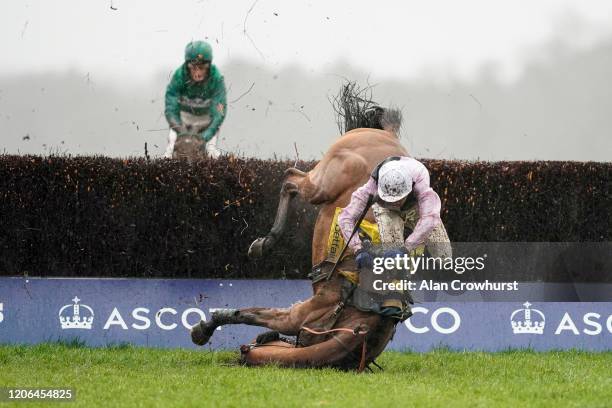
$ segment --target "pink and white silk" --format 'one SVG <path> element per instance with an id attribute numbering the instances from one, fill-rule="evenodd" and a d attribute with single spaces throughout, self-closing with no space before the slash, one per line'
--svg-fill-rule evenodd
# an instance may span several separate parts
<path id="1" fill-rule="evenodd" d="M 416 159 L 408 157 L 402 157 L 401 162 L 406 165 L 414 183 L 412 193 L 416 196 L 419 215 L 419 219 L 413 231 L 406 239 L 404 243 L 407 249 L 411 250 L 424 242 L 436 226 L 441 223 L 440 215 L 441 205 L 439 196 L 430 186 L 430 177 L 427 168 Z M 378 186 L 376 181 L 371 176 L 367 183 L 360 187 L 352 194 L 350 203 L 339 213 L 338 222 L 344 239 L 347 240 L 352 232 L 359 216 L 367 204 L 369 195 L 377 193 Z M 361 249 L 361 242 L 356 233 L 348 244 L 354 252 Z"/>

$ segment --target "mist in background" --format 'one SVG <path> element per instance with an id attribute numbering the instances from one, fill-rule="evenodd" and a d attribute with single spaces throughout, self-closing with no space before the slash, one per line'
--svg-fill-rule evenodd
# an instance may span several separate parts
<path id="1" fill-rule="evenodd" d="M 612 67 L 612 35 L 580 16 L 566 13 L 546 40 L 521 52 L 518 64 L 494 58 L 495 53 L 506 54 L 492 46 L 490 59 L 474 57 L 463 65 L 437 55 L 425 65 L 410 65 L 410 58 L 420 58 L 402 37 L 383 36 L 365 48 L 345 29 L 336 29 L 340 38 L 329 38 L 329 44 L 345 42 L 346 54 L 324 48 L 325 40 L 317 37 L 315 31 L 341 14 L 317 12 L 313 31 L 303 33 L 306 43 L 316 42 L 325 58 L 316 60 L 316 52 L 299 43 L 266 38 L 267 22 L 291 20 L 280 2 L 244 3 L 232 22 L 217 20 L 212 35 L 192 35 L 192 39 L 208 37 L 216 52 L 215 62 L 225 77 L 228 90 L 228 115 L 221 129 L 220 149 L 246 156 L 311 159 L 319 158 L 339 135 L 336 118 L 329 99 L 337 94 L 345 79 L 356 80 L 363 86 L 372 85 L 372 97 L 383 106 L 400 107 L 405 117 L 401 140 L 414 157 L 479 160 L 551 160 L 610 161 L 612 150 L 612 87 L 609 82 Z M 183 48 L 189 38 L 171 41 L 152 36 L 148 47 L 156 45 L 161 55 L 151 55 L 148 48 L 139 61 L 133 40 L 99 39 L 88 48 L 69 47 L 73 59 L 67 67 L 47 49 L 44 35 L 26 42 L 36 21 L 20 22 L 11 44 L 2 46 L 3 55 L 16 54 L 0 70 L 0 150 L 9 153 L 33 153 L 100 154 L 123 157 L 144 155 L 146 142 L 150 156 L 160 156 L 165 148 L 168 129 L 163 113 L 165 89 L 172 71 L 179 65 Z M 445 47 L 424 37 L 415 40 L 431 47 L 422 57 L 439 47 L 457 54 L 476 54 L 469 42 Z M 105 63 L 97 62 L 95 53 L 109 40 Z M 201 32 L 195 25 L 207 25 L 203 17 L 193 17 L 191 32 Z M 144 21 L 156 21 L 161 35 L 167 32 L 161 22 L 143 15 Z M 385 26 L 380 15 L 369 36 L 377 36 L 376 28 Z M 142 76 L 137 74 L 138 62 L 145 66 Z M 95 3 L 108 13 L 108 3 Z M 119 3 L 117 13 L 129 12 Z M 116 57 L 118 70 L 109 68 Z M 30 53 L 40 49 L 40 60 Z M 129 32 L 143 31 L 137 24 Z M 485 40 L 486 32 L 473 41 Z M 313 58 L 302 58 L 307 50 Z M 83 22 L 75 21 L 81 31 Z M 249 27 L 248 38 L 243 27 Z M 538 27 L 523 28 L 537 31 Z M 293 29 L 287 35 L 296 35 Z"/>

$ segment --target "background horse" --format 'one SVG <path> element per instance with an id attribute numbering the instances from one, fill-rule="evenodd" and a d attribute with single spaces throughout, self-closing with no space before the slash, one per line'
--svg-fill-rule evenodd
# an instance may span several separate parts
<path id="1" fill-rule="evenodd" d="M 218 326 L 230 324 L 247 324 L 267 327 L 273 331 L 259 335 L 254 344 L 241 347 L 243 361 L 252 365 L 274 362 L 284 366 L 330 366 L 342 368 L 363 368 L 378 356 L 392 337 L 397 319 L 385 318 L 371 312 L 364 312 L 350 306 L 338 307 L 342 299 L 341 291 L 344 277 L 336 272 L 330 280 L 321 280 L 313 284 L 313 297 L 288 308 L 263 308 L 225 309 L 214 312 L 209 322 L 202 321 L 191 330 L 192 341 L 200 346 L 206 344 Z M 324 262 L 327 256 L 327 243 L 336 208 L 348 205 L 352 193 L 367 181 L 371 172 L 379 162 L 390 156 L 406 156 L 407 152 L 397 139 L 402 116 L 396 111 L 386 111 L 378 108 L 373 113 L 378 119 L 380 129 L 360 128 L 347 132 L 336 141 L 318 164 L 310 172 L 303 172 L 295 168 L 286 170 L 280 194 L 280 201 L 273 227 L 266 237 L 255 240 L 249 249 L 249 255 L 256 258 L 267 254 L 284 232 L 292 200 L 298 195 L 311 204 L 320 206 L 314 229 L 312 244 L 312 264 L 329 273 L 333 264 Z M 357 271 L 353 257 L 346 257 L 338 263 L 338 270 Z M 280 339 L 279 334 L 298 337 L 294 344 Z M 375 223 L 373 213 L 369 210 L 365 219 Z"/>

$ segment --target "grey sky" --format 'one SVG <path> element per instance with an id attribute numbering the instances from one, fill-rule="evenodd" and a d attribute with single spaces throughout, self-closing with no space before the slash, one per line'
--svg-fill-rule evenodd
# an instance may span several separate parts
<path id="1" fill-rule="evenodd" d="M 141 0 L 67 0 L 59 1 L 37 0 L 4 0 L 0 22 L 3 62 L 0 73 L 76 69 L 96 75 L 141 79 L 173 66 L 180 61 L 183 46 L 189 39 L 207 37 L 215 44 L 216 62 L 221 65 L 232 59 L 248 59 L 260 65 L 273 68 L 294 63 L 320 73 L 340 59 L 380 77 L 387 76 L 402 78 L 419 76 L 425 73 L 442 78 L 450 76 L 473 77 L 484 63 L 496 63 L 505 79 L 516 78 L 527 58 L 541 46 L 562 32 L 568 41 L 579 47 L 594 43 L 612 32 L 612 3 L 608 1 L 549 0 L 545 1 L 501 1 L 479 0 L 444 1 L 360 1 L 198 0 L 176 2 Z"/>
<path id="2" fill-rule="evenodd" d="M 73 153 L 141 154 L 144 141 L 160 146 L 165 141 L 162 100 L 167 75 L 180 64 L 186 41 L 208 37 L 215 49 L 215 61 L 225 74 L 232 100 L 256 83 L 250 94 L 232 105 L 223 128 L 225 149 L 265 157 L 294 154 L 293 140 L 302 144 L 301 155 L 317 157 L 329 144 L 336 128 L 326 97 L 340 86 L 342 76 L 377 83 L 374 98 L 406 109 L 405 142 L 415 155 L 452 158 L 608 160 L 610 124 L 603 112 L 612 108 L 609 95 L 597 92 L 597 54 L 608 55 L 612 28 L 612 3 L 608 1 L 378 1 L 217 1 L 207 0 L 167 2 L 138 0 L 88 1 L 32 1 L 4 0 L 0 23 L 0 51 L 4 61 L 0 65 L 0 118 L 1 148 L 9 152 L 46 152 L 51 145 Z M 561 60 L 565 64 L 589 54 L 593 69 L 584 69 L 576 62 L 571 73 L 553 65 Z M 508 140 L 521 136 L 530 142 L 532 149 L 519 148 Z M 541 86 L 545 83 L 554 88 L 569 86 L 566 95 Z M 64 94 L 50 83 L 45 78 L 65 85 Z M 291 78 L 278 78 L 279 72 L 305 84 L 291 84 Z M 547 71 L 545 77 L 538 73 L 538 66 Z M 530 100 L 540 103 L 527 109 Z M 570 138 L 559 143 L 560 134 Z M 435 121 L 446 120 L 444 127 Z M 604 81 L 598 87 L 610 87 Z"/>

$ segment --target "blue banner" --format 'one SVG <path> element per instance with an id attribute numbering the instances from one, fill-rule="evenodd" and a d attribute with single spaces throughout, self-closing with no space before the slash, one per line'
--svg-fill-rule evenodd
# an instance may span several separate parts
<path id="1" fill-rule="evenodd" d="M 195 348 L 189 337 L 189 328 L 201 319 L 208 319 L 215 308 L 274 307 L 287 307 L 312 295 L 310 280 L 209 280 L 125 279 L 9 278 L 0 278 L 0 343 L 19 343 L 34 344 L 40 342 L 77 339 L 93 346 L 127 343 L 143 346 Z M 518 282 L 516 291 L 498 293 L 493 297 L 489 292 L 415 291 L 417 302 L 413 307 L 414 316 L 399 326 L 389 349 L 427 351 L 437 347 L 446 347 L 457 350 L 499 351 L 511 348 L 554 349 L 612 350 L 612 284 L 572 285 Z M 207 349 L 233 349 L 251 340 L 265 328 L 238 325 L 219 328 Z M 558 301 L 570 292 L 591 301 Z"/>

